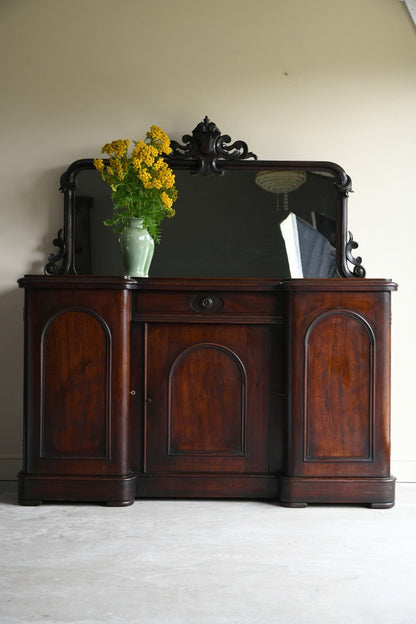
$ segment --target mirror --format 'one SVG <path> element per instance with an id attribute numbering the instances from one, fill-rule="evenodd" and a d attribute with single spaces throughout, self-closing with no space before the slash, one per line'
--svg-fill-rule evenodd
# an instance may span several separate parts
<path id="1" fill-rule="evenodd" d="M 152 277 L 274 278 L 279 281 L 295 277 L 349 277 L 366 275 L 359 258 L 354 258 L 351 252 L 357 245 L 347 231 L 347 199 L 351 181 L 340 167 L 332 163 L 308 162 L 258 161 L 241 140 L 229 145 L 231 138 L 222 134 L 215 125 L 206 118 L 194 130 L 192 136 L 184 135 L 182 145 L 172 140 L 173 153 L 168 160 L 175 173 L 179 197 L 175 204 L 176 216 L 163 222 L 161 244 L 157 245 L 150 272 Z M 74 162 L 63 175 L 61 183 L 64 194 L 65 220 L 64 230 L 53 243 L 59 248 L 58 254 L 51 254 L 44 273 L 69 273 L 99 275 L 123 275 L 123 268 L 116 235 L 102 223 L 112 212 L 111 191 L 94 168 L 92 158 Z"/>

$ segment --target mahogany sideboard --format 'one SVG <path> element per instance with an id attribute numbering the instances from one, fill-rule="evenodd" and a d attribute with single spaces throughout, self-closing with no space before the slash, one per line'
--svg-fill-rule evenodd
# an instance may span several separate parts
<path id="1" fill-rule="evenodd" d="M 139 279 L 97 276 L 27 276 L 19 281 L 25 292 L 25 388 L 24 467 L 19 476 L 19 503 L 32 506 L 43 501 L 88 501 L 117 506 L 130 505 L 136 497 L 232 497 L 273 499 L 287 506 L 300 507 L 312 503 L 359 503 L 381 508 L 394 505 L 394 478 L 390 474 L 390 295 L 397 285 L 384 279 L 263 279 L 159 278 Z"/>

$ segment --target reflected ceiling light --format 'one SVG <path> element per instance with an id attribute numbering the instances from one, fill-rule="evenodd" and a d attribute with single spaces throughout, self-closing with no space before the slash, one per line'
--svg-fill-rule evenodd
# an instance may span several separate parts
<path id="1" fill-rule="evenodd" d="M 279 196 L 284 195 L 284 202 L 283 206 L 285 211 L 288 211 L 288 193 L 298 189 L 306 180 L 306 171 L 263 171 L 256 174 L 255 181 L 262 189 L 276 194 L 277 198 L 277 208 L 279 211 Z"/>

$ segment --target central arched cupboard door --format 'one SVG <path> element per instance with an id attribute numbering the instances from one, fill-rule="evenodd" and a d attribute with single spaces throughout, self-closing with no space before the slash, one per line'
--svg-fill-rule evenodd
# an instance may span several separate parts
<path id="1" fill-rule="evenodd" d="M 276 402 L 270 395 L 277 396 L 277 392 L 269 393 L 270 384 L 275 383 L 276 389 L 283 389 L 283 379 L 272 379 L 276 367 L 270 359 L 271 346 L 276 344 L 276 332 L 270 326 L 234 324 L 219 325 L 205 324 L 172 324 L 154 323 L 146 326 L 147 337 L 145 396 L 145 434 L 144 473 L 149 475 L 164 474 L 201 474 L 207 476 L 230 474 L 245 476 L 268 474 L 281 470 L 282 436 L 271 440 L 270 435 L 273 430 L 272 420 L 278 421 Z M 208 481 L 202 477 L 200 485 L 202 495 Z"/>

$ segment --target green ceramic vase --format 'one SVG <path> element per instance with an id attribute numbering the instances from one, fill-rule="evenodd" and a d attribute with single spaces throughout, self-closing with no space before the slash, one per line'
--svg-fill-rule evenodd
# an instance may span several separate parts
<path id="1" fill-rule="evenodd" d="M 153 257 L 154 249 L 154 241 L 146 229 L 142 229 L 142 219 L 132 218 L 120 235 L 119 241 L 121 249 L 126 276 L 131 277 L 148 277 L 149 268 Z"/>

